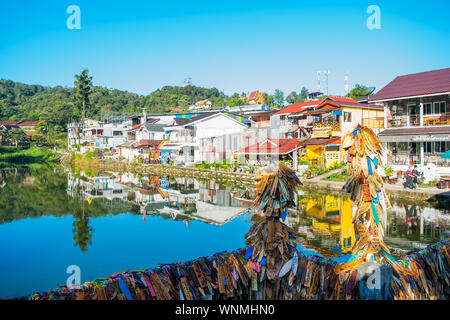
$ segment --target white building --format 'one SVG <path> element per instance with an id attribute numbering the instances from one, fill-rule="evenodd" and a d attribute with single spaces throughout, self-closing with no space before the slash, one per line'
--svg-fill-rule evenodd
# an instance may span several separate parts
<path id="1" fill-rule="evenodd" d="M 198 101 L 191 106 L 190 105 L 189 110 L 195 111 L 206 110 L 210 109 L 212 104 L 213 103 L 207 99 L 199 101 Z"/>
<path id="2" fill-rule="evenodd" d="M 213 112 L 199 115 L 190 119 L 175 119 L 177 124 L 165 128 L 168 132 L 169 145 L 165 146 L 164 148 L 172 151 L 172 158 L 176 163 L 183 164 L 192 164 L 201 160 L 201 155 L 205 146 L 200 144 L 200 141 L 206 139 L 223 135 L 230 135 L 242 133 L 249 127 L 243 122 L 241 118 L 235 119 L 220 112 Z"/>
<path id="3" fill-rule="evenodd" d="M 103 123 L 99 121 L 90 119 L 86 119 L 83 128 L 83 133 L 81 133 L 82 127 L 82 123 L 70 123 L 68 126 L 68 147 L 71 148 L 75 145 L 79 145 L 83 144 L 87 145 L 87 149 L 101 149 L 101 150 L 114 148 L 122 144 L 127 141 L 127 133 L 131 128 L 131 120 L 109 123 Z"/>
<path id="4" fill-rule="evenodd" d="M 165 127 L 167 126 L 166 124 L 158 123 L 146 123 L 140 127 L 136 132 L 136 139 L 137 141 L 144 140 L 164 140 L 167 138 L 167 134 L 165 132 Z"/>
<path id="5" fill-rule="evenodd" d="M 382 104 L 384 108 L 384 118 L 380 118 L 384 124 L 384 130 L 379 133 L 379 138 L 388 151 L 388 161 L 395 171 L 405 171 L 412 165 L 417 165 L 420 171 L 424 172 L 432 180 L 442 176 L 450 175 L 450 160 L 441 156 L 450 149 L 450 68 L 443 69 L 399 76 L 394 79 L 373 96 L 369 97 L 369 102 Z"/>

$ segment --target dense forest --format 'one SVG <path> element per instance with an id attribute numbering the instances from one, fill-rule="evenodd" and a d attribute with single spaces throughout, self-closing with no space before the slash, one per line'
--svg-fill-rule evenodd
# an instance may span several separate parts
<path id="1" fill-rule="evenodd" d="M 8 80 L 0 79 L 0 121 L 41 120 L 38 129 L 41 133 L 35 136 L 35 140 L 52 145 L 63 145 L 66 140 L 66 129 L 69 122 L 81 120 L 82 114 L 81 101 L 84 101 L 85 109 L 85 117 L 100 120 L 112 112 L 141 113 L 143 108 L 146 108 L 148 113 L 185 112 L 189 111 L 189 106 L 198 101 L 208 99 L 212 103 L 211 107 L 220 107 L 246 104 L 246 93 L 227 95 L 215 88 L 205 88 L 189 85 L 181 87 L 177 86 L 165 86 L 147 95 L 140 95 L 125 91 L 97 86 L 92 86 L 92 79 L 86 70 L 78 77 L 83 76 L 83 81 L 75 81 L 76 87 L 71 88 L 58 86 L 54 87 L 47 87 L 39 85 L 30 85 Z M 281 99 L 275 99 L 267 93 L 263 93 L 266 103 L 272 105 L 275 100 L 280 103 Z M 87 86 L 81 94 L 79 86 L 83 83 Z"/>
<path id="2" fill-rule="evenodd" d="M 200 100 L 209 99 L 214 107 L 226 106 L 232 99 L 215 88 L 203 88 L 189 85 L 184 87 L 172 86 L 165 86 L 145 96 L 114 89 L 109 89 L 97 86 L 92 87 L 92 92 L 89 97 L 90 105 L 86 112 L 86 117 L 101 119 L 101 116 L 113 111 L 126 112 L 140 112 L 145 107 L 149 113 L 157 113 L 168 112 L 176 110 L 187 111 L 189 106 Z M 80 111 L 75 108 L 76 101 L 74 88 L 56 87 L 46 87 L 38 85 L 28 85 L 8 80 L 0 80 L 0 121 L 31 120 L 43 120 L 60 130 L 64 130 L 65 126 L 70 120 L 80 118 Z"/>

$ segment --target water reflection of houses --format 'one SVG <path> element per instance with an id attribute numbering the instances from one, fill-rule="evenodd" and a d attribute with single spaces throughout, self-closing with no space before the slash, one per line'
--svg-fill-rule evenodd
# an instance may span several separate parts
<path id="1" fill-rule="evenodd" d="M 86 198 L 92 199 L 95 198 L 104 198 L 110 200 L 117 198 L 124 200 L 127 198 L 127 193 L 125 189 L 123 184 L 119 183 L 111 177 L 107 176 L 85 177 L 84 176 L 76 177 L 70 174 L 68 176 L 68 186 L 67 191 L 71 196 L 80 195 Z"/>
<path id="2" fill-rule="evenodd" d="M 242 202 L 233 198 L 231 195 L 231 188 L 222 185 L 208 180 L 204 182 L 199 186 L 199 200 L 203 202 L 219 205 L 223 207 L 242 207 Z"/>
<path id="3" fill-rule="evenodd" d="M 308 220 L 313 232 L 314 237 L 310 237 L 310 244 L 319 247 L 327 248 L 335 250 L 339 249 L 343 253 L 350 251 L 356 239 L 352 219 L 352 204 L 351 200 L 330 195 L 315 197 L 309 197 L 301 200 L 301 210 Z M 288 222 L 293 226 L 296 221 L 292 220 Z"/>
<path id="4" fill-rule="evenodd" d="M 352 219 L 356 207 L 350 199 L 331 195 L 319 195 L 319 196 L 300 198 L 301 209 L 287 219 L 287 223 L 291 226 L 298 229 L 300 233 L 307 235 L 307 241 L 310 245 L 344 253 L 350 251 L 356 239 Z M 441 211 L 431 207 L 421 207 L 413 205 L 400 205 L 394 204 L 392 209 L 388 210 L 383 217 L 386 243 L 393 249 L 423 248 L 428 244 L 441 240 L 442 235 L 448 227 L 450 218 Z"/>
<path id="5" fill-rule="evenodd" d="M 145 222 L 147 215 L 157 215 L 175 220 L 182 220 L 187 222 L 197 220 L 220 226 L 247 211 L 239 202 L 231 198 L 230 188 L 212 182 L 200 183 L 193 178 L 172 177 L 162 178 L 155 176 L 138 176 L 128 173 L 121 174 L 117 173 L 111 173 L 107 175 L 90 177 L 68 175 L 68 193 L 73 196 L 77 193 L 87 199 L 102 198 L 111 200 L 117 198 L 133 205 L 132 213 L 142 215 Z"/>
<path id="6" fill-rule="evenodd" d="M 421 245 L 417 242 L 426 243 L 430 243 L 441 238 L 442 234 L 447 230 L 450 223 L 450 216 L 443 214 L 440 210 L 429 207 L 421 207 L 409 204 L 405 204 L 401 205 L 395 205 L 390 211 L 387 217 L 387 222 L 385 228 L 385 238 L 387 242 L 400 246 L 407 246 L 422 247 L 425 245 Z"/>

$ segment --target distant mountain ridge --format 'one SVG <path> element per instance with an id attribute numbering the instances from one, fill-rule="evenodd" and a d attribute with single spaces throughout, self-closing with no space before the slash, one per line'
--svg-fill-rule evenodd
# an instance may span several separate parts
<path id="1" fill-rule="evenodd" d="M 189 106 L 199 100 L 207 99 L 211 101 L 213 107 L 224 106 L 229 98 L 222 92 L 215 88 L 205 88 L 188 85 L 183 87 L 173 86 L 165 86 L 147 95 L 140 95 L 121 90 L 95 86 L 90 97 L 91 106 L 87 111 L 86 117 L 100 119 L 101 115 L 111 111 L 128 112 L 141 112 L 143 108 L 147 108 L 147 113 L 157 113 L 168 112 L 175 107 L 187 112 Z M 80 116 L 74 106 L 75 99 L 74 94 L 74 88 L 65 88 L 60 86 L 52 87 L 37 85 L 29 85 L 14 81 L 0 79 L 0 121 L 35 120 L 44 120 L 55 125 L 64 126 L 72 119 Z"/>

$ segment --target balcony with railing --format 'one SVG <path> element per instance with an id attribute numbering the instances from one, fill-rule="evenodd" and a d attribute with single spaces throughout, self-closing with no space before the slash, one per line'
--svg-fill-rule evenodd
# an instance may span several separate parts
<path id="1" fill-rule="evenodd" d="M 407 165 L 416 164 L 420 163 L 420 155 L 416 153 L 411 153 L 404 151 L 402 152 L 392 153 L 391 158 L 392 159 L 388 159 L 388 162 L 394 165 Z"/>
<path id="2" fill-rule="evenodd" d="M 384 129 L 384 117 L 375 117 L 373 118 L 363 118 L 362 121 L 362 125 L 366 127 L 368 127 L 372 129 Z"/>
<path id="3" fill-rule="evenodd" d="M 404 115 L 388 116 L 387 121 L 387 128 L 415 127 L 421 126 L 420 115 L 416 114 L 417 115 Z M 450 125 L 450 113 L 442 113 L 440 114 L 424 114 L 423 117 L 422 126 L 441 126 Z"/>
<path id="4" fill-rule="evenodd" d="M 311 127 L 313 124 L 313 118 L 311 117 L 306 118 L 308 119 L 300 119 L 299 122 L 298 121 L 300 127 Z"/>
<path id="5" fill-rule="evenodd" d="M 406 115 L 401 115 L 389 116 L 387 119 L 387 128 L 393 128 L 410 127 L 419 126 L 420 122 L 419 115 L 408 115 L 404 114 Z"/>
<path id="6" fill-rule="evenodd" d="M 426 126 L 437 126 L 450 125 L 450 112 L 447 113 L 423 115 L 423 125 Z"/>
<path id="7" fill-rule="evenodd" d="M 318 120 L 313 123 L 312 134 L 314 138 L 322 138 L 334 136 L 339 136 L 341 131 L 340 124 L 338 121 L 334 120 Z"/>
<path id="8" fill-rule="evenodd" d="M 298 126 L 296 122 L 290 119 L 284 119 L 280 121 L 280 132 L 285 133 L 289 132 L 292 129 Z"/>
<path id="9" fill-rule="evenodd" d="M 170 142 L 173 143 L 194 143 L 195 141 L 194 137 L 189 135 L 171 135 L 169 138 Z"/>

